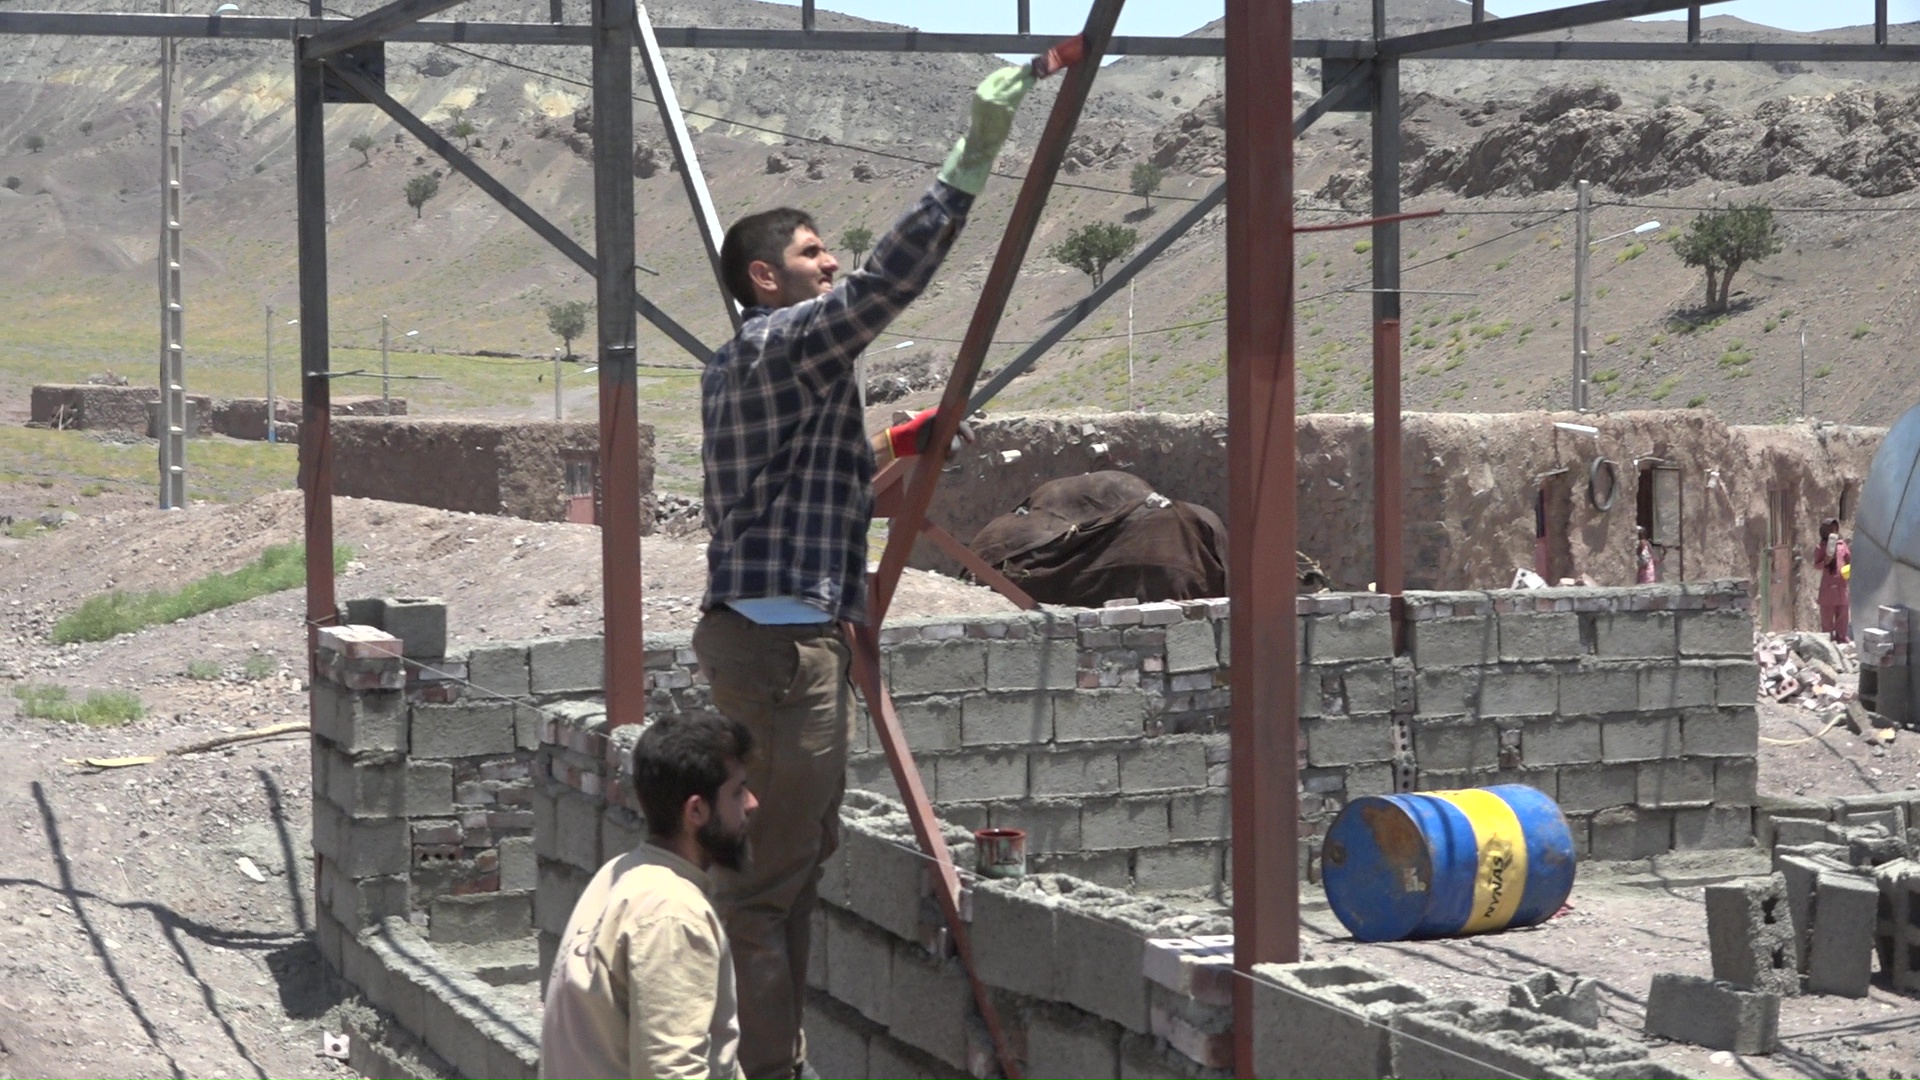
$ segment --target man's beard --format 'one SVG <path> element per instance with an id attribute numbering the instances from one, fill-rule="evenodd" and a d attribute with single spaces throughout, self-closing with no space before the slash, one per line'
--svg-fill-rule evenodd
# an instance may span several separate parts
<path id="1" fill-rule="evenodd" d="M 702 849 L 715 864 L 730 871 L 739 872 L 744 869 L 751 857 L 747 834 L 744 827 L 738 832 L 728 833 L 716 814 L 697 830 L 696 839 Z"/>

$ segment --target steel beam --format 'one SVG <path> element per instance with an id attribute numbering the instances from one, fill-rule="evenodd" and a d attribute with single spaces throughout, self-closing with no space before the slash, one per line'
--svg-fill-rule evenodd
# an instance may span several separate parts
<path id="1" fill-rule="evenodd" d="M 1021 374 L 1025 373 L 1047 352 L 1173 244 L 1225 201 L 1226 187 L 1224 181 L 1207 192 L 1170 225 L 1141 248 L 1135 251 L 1124 264 L 1106 274 L 1102 284 L 1076 303 L 1036 340 L 1000 369 L 986 385 L 976 390 L 966 406 L 969 414 L 983 408 Z M 1371 65 L 1356 65 L 1292 121 L 1292 135 L 1297 140 L 1355 85 L 1370 77 Z"/>
<path id="2" fill-rule="evenodd" d="M 739 328 L 741 310 L 728 288 L 720 257 L 723 235 L 713 201 L 700 166 L 661 51 L 643 3 L 638 9 L 637 20 L 641 59 L 654 90 L 657 108 L 672 149 L 680 163 L 680 173 L 697 228 L 701 236 L 727 317 L 735 330 Z"/>
<path id="3" fill-rule="evenodd" d="M 1004 311 L 1095 76 L 1123 0 L 1094 0 L 1084 31 L 1085 57 L 1067 70 L 1046 125 L 1032 155 L 1024 181 L 960 347 L 933 425 L 931 440 L 907 486 L 901 512 L 896 516 L 868 598 L 869 620 L 880 626 L 924 520 L 952 439 L 964 417 L 968 398 Z"/>
<path id="4" fill-rule="evenodd" d="M 1920 63 L 1920 45 L 1821 42 L 1807 43 L 1777 43 L 1720 41 L 1696 43 L 1671 42 L 1498 41 L 1455 46 L 1422 52 L 1418 59 L 1627 61 L 1704 63 L 1709 62 L 1898 63 Z"/>
<path id="5" fill-rule="evenodd" d="M 394 32 L 461 3 L 464 0 L 394 0 L 378 8 L 339 25 L 331 26 L 302 40 L 302 59 L 323 60 L 358 46 L 387 38 Z"/>
<path id="6" fill-rule="evenodd" d="M 335 61 L 328 65 L 335 75 L 383 111 L 549 243 L 589 275 L 597 277 L 599 261 L 574 240 L 403 105 L 386 93 L 376 82 L 349 64 Z M 703 364 L 714 351 L 636 290 L 634 303 L 638 313 Z"/>
<path id="7" fill-rule="evenodd" d="M 1875 0 L 1874 39 L 1876 45 L 1885 46 L 1888 42 L 1889 7 L 1888 0 Z"/>
<path id="8" fill-rule="evenodd" d="M 1489 21 L 1472 23 L 1381 40 L 1377 45 L 1381 56 L 1407 56 L 1425 54 L 1439 48 L 1485 41 L 1506 39 L 1684 9 L 1693 6 L 1691 0 L 1596 0 L 1592 2 Z"/>
<path id="9" fill-rule="evenodd" d="M 1404 592 L 1405 568 L 1402 556 L 1405 499 L 1401 473 L 1402 420 L 1401 409 L 1401 228 L 1398 220 L 1381 222 L 1373 227 L 1372 265 L 1374 333 L 1373 348 L 1373 510 L 1374 578 L 1376 591 L 1392 598 L 1396 655 L 1405 649 Z M 1400 214 L 1402 150 L 1399 62 L 1387 58 L 1374 63 L 1375 107 L 1372 119 L 1372 214 L 1377 219 Z"/>
<path id="10" fill-rule="evenodd" d="M 599 433 L 607 718 L 614 727 L 644 720 L 645 692 L 641 542 L 635 298 L 634 199 L 632 174 L 633 58 L 636 41 L 635 0 L 592 0 L 590 20 L 595 39 L 592 51 L 592 120 L 597 278 Z"/>
<path id="11" fill-rule="evenodd" d="M 1292 94 L 1291 5 L 1263 0 L 1228 0 L 1226 7 L 1226 233 L 1230 632 L 1232 639 L 1230 726 L 1231 869 L 1234 934 L 1234 1050 L 1238 1076 L 1254 1077 L 1253 967 L 1259 963 L 1296 961 L 1299 955 L 1297 618 L 1295 448 L 1293 140 L 1280 137 Z"/>
<path id="12" fill-rule="evenodd" d="M 330 379 L 323 75 L 321 64 L 294 60 L 294 92 L 300 360 L 302 396 L 302 417 L 298 451 L 300 485 L 304 494 L 305 516 L 306 609 L 310 667 L 314 657 L 318 628 L 339 621 L 333 563 L 333 451 L 330 432 Z"/>

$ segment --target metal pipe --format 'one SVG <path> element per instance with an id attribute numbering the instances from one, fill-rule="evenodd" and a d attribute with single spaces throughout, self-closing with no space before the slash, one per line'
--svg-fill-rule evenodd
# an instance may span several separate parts
<path id="1" fill-rule="evenodd" d="M 742 310 L 729 291 L 720 259 L 720 251 L 724 236 L 663 56 L 644 5 L 637 8 L 637 29 L 641 46 L 640 55 L 648 78 L 655 90 L 655 102 L 668 139 L 681 166 L 680 173 L 696 226 L 706 250 L 722 304 L 732 327 L 738 331 Z"/>
<path id="2" fill-rule="evenodd" d="M 873 575 L 868 607 L 870 623 L 880 626 L 928 509 L 951 441 L 965 415 L 967 401 L 1008 301 L 1096 73 L 1123 0 L 1095 0 L 1083 31 L 1084 57 L 1068 69 L 1041 136 L 953 366 L 934 424 L 931 440 L 908 484 L 900 512 L 895 516 L 878 571 Z"/>
<path id="3" fill-rule="evenodd" d="M 815 11 L 815 0 L 801 0 L 802 26 L 803 32 L 812 33 L 815 29 L 816 16 Z"/>
<path id="4" fill-rule="evenodd" d="M 1225 10 L 1227 226 L 1226 230 L 1230 629 L 1231 641 L 1230 773 L 1234 946 L 1234 1061 L 1239 1077 L 1254 1077 L 1253 967 L 1258 963 L 1295 961 L 1299 956 L 1297 582 L 1292 554 L 1296 549 L 1294 315 L 1293 140 L 1285 136 L 1293 79 L 1287 47 L 1292 35 L 1292 5 L 1261 0 L 1228 0 Z"/>
<path id="5" fill-rule="evenodd" d="M 1576 184 L 1577 193 L 1573 308 L 1572 323 L 1573 345 L 1573 363 L 1571 407 L 1577 412 L 1586 412 L 1588 407 L 1586 309 L 1590 221 L 1590 182 L 1583 179 Z"/>
<path id="6" fill-rule="evenodd" d="M 1017 30 L 1020 35 L 1027 35 L 1031 33 L 1031 0 L 1017 0 Z"/>
<path id="7" fill-rule="evenodd" d="M 1407 638 L 1404 606 L 1405 569 L 1402 554 L 1405 497 L 1401 474 L 1402 417 L 1401 408 L 1401 285 L 1400 178 L 1402 160 L 1400 74 L 1397 60 L 1381 60 L 1374 65 L 1375 92 L 1372 129 L 1373 171 L 1372 191 L 1373 233 L 1373 311 L 1375 323 L 1373 366 L 1373 502 L 1374 578 L 1376 591 L 1391 598 L 1396 656 L 1404 652 Z"/>
<path id="8" fill-rule="evenodd" d="M 641 546 L 635 295 L 634 196 L 631 168 L 633 145 L 633 56 L 636 44 L 636 12 L 633 0 L 592 0 L 592 89 L 596 250 L 600 421 L 599 460 L 602 483 L 602 544 L 607 715 L 612 726 L 643 722 L 645 703 Z"/>
<path id="9" fill-rule="evenodd" d="M 1485 17 L 1485 0 L 1471 0 L 1471 22 L 1476 23 L 1483 22 Z"/>
<path id="10" fill-rule="evenodd" d="M 323 77 L 321 64 L 295 60 L 294 92 L 300 348 L 302 415 L 298 453 L 306 516 L 305 551 L 310 675 L 319 627 L 337 624 L 338 614 L 333 563 L 333 451 L 330 434 L 329 326 Z"/>
<path id="11" fill-rule="evenodd" d="M 1884 47 L 1888 42 L 1888 11 L 1889 7 L 1888 0 L 1875 0 L 1875 45 Z"/>
<path id="12" fill-rule="evenodd" d="M 266 417 L 265 440 L 269 443 L 277 443 L 275 425 L 275 398 L 272 361 L 272 330 L 273 310 L 270 304 L 265 306 L 265 343 Z"/>

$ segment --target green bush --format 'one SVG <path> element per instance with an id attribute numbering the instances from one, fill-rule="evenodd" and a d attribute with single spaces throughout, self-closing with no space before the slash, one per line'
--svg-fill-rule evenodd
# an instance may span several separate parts
<path id="1" fill-rule="evenodd" d="M 199 681 L 215 681 L 221 676 L 221 667 L 218 662 L 209 660 L 193 660 L 188 663 L 186 670 L 187 677 Z"/>
<path id="2" fill-rule="evenodd" d="M 254 653 L 249 655 L 243 665 L 242 673 L 244 678 L 251 681 L 257 681 L 270 677 L 279 670 L 279 663 L 271 653 Z"/>
<path id="3" fill-rule="evenodd" d="M 101 641 L 150 626 L 169 623 L 298 586 L 305 581 L 304 545 L 278 545 L 268 548 L 253 563 L 232 573 L 213 573 L 177 589 L 138 593 L 115 591 L 89 598 L 75 611 L 58 621 L 51 639 L 57 644 L 84 641 Z M 343 545 L 334 548 L 335 572 L 343 571 L 354 553 Z"/>
<path id="4" fill-rule="evenodd" d="M 30 718 L 49 719 L 83 723 L 89 726 L 113 726 L 139 719 L 144 716 L 144 707 L 135 693 L 119 691 L 90 692 L 84 701 L 74 701 L 65 686 L 21 684 L 14 689 L 14 696 L 19 700 L 22 714 Z"/>

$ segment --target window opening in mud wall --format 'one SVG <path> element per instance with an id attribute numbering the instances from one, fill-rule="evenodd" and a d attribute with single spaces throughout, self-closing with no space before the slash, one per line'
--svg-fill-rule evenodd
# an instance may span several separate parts
<path id="1" fill-rule="evenodd" d="M 1685 581 L 1684 546 L 1682 540 L 1683 502 L 1680 467 L 1665 462 L 1646 461 L 1639 470 L 1636 505 L 1636 525 L 1647 530 L 1648 538 L 1654 546 L 1661 581 Z"/>
<path id="2" fill-rule="evenodd" d="M 1837 516 L 1842 525 L 1843 533 L 1851 534 L 1852 516 L 1856 509 L 1859 484 L 1859 480 L 1849 479 L 1843 482 L 1839 502 Z"/>
<path id="3" fill-rule="evenodd" d="M 1571 518 L 1573 490 L 1567 469 L 1563 468 L 1534 477 L 1537 486 L 1534 511 L 1535 538 L 1533 570 L 1550 584 L 1573 579 L 1575 575 L 1571 539 Z"/>

